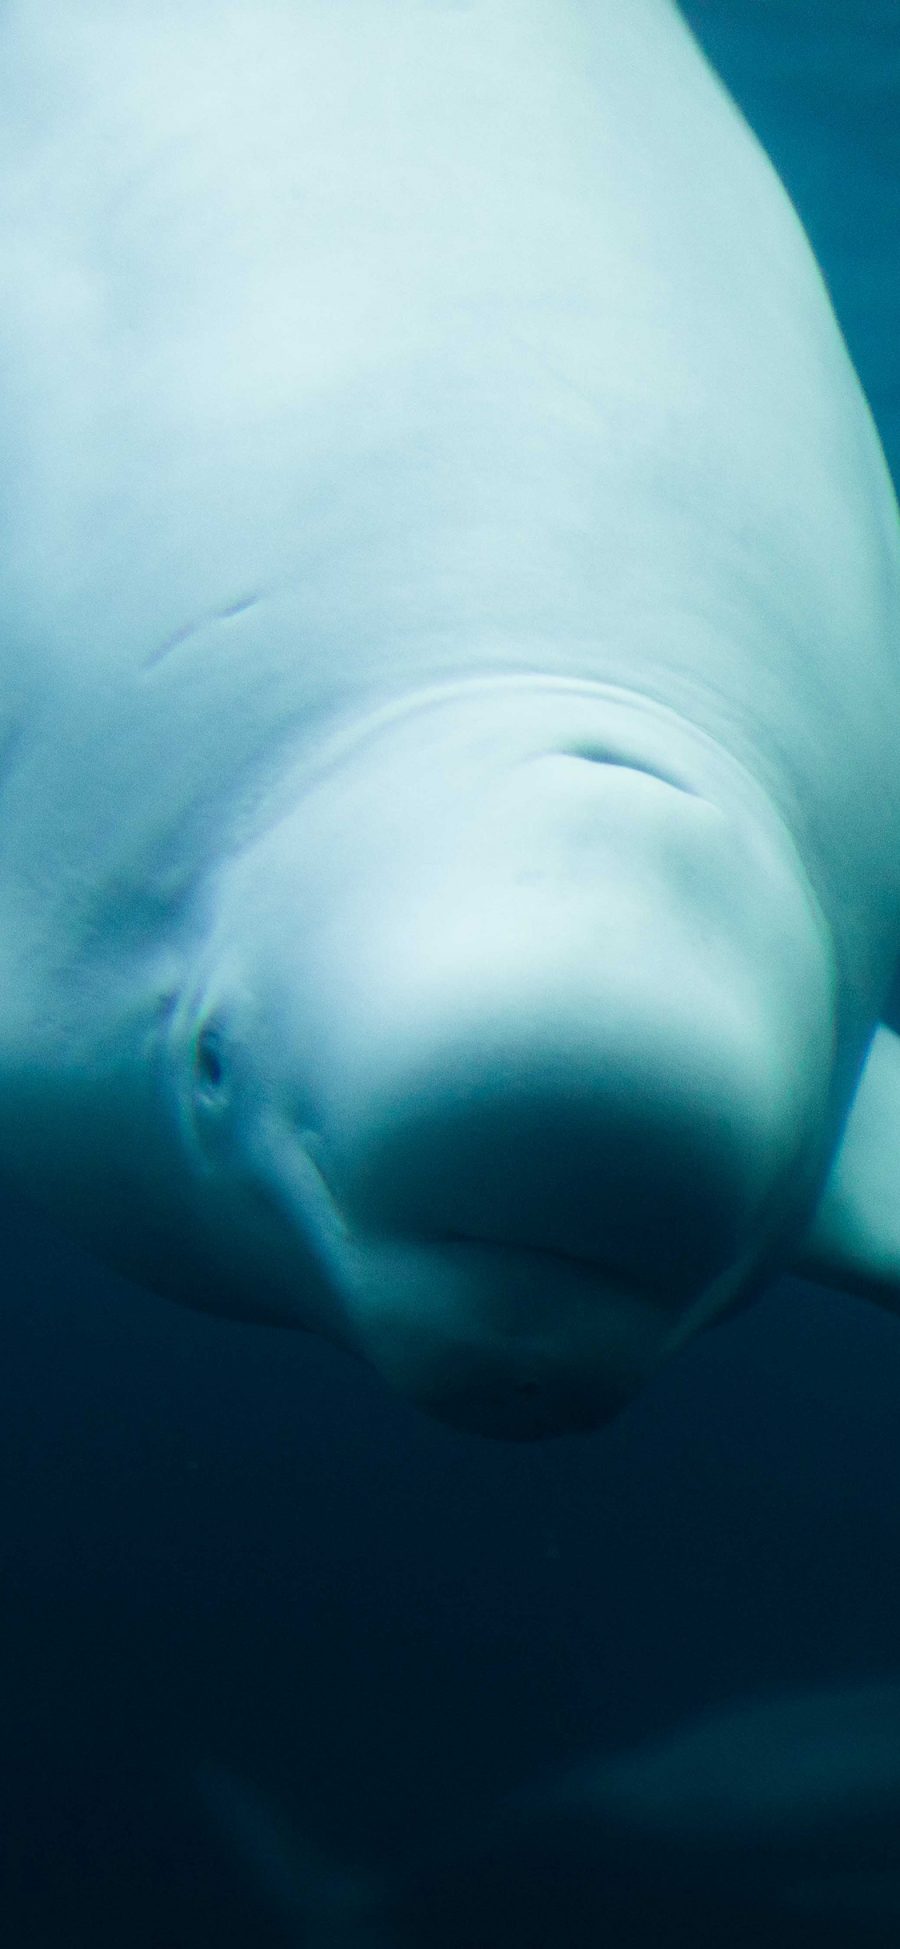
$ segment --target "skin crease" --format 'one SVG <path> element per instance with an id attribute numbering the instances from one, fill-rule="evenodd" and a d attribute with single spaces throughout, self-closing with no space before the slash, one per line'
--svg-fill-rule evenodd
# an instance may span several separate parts
<path id="1" fill-rule="evenodd" d="M 896 510 L 874 430 L 804 237 L 778 181 L 674 10 L 662 0 L 477 0 L 471 7 L 375 0 L 226 9 L 216 1 L 71 9 L 26 0 L 3 21 L 7 397 L 13 491 L 0 568 L 5 643 L 1 877 L 0 1162 L 7 1176 L 141 1282 L 194 1306 L 326 1333 L 434 1415 L 486 1434 L 526 1438 L 602 1424 L 689 1335 L 748 1297 L 798 1252 L 842 1137 L 894 966 L 900 911 Z"/>

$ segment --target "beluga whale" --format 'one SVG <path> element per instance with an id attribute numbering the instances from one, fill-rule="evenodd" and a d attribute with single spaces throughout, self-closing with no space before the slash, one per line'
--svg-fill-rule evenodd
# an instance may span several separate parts
<path id="1" fill-rule="evenodd" d="M 3 720 L 0 789 L 0 1172 L 99 1255 L 149 1288 L 209 1312 L 327 1335 L 427 1412 L 460 1429 L 522 1439 L 602 1426 L 682 1345 L 792 1267 L 894 1306 L 900 1294 L 900 1045 L 881 1020 L 900 942 L 900 532 L 884 456 L 816 264 L 786 191 L 670 0 L 144 0 L 17 0 L 2 13 Z"/>

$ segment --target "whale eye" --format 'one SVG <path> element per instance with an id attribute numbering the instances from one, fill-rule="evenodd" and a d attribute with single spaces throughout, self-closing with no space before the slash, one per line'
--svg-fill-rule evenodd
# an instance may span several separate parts
<path id="1" fill-rule="evenodd" d="M 225 1080 L 225 1067 L 223 1039 L 220 1030 L 212 1026 L 206 1026 L 199 1034 L 196 1040 L 194 1062 L 195 1077 L 201 1093 L 208 1099 L 217 1096 L 221 1093 Z"/>

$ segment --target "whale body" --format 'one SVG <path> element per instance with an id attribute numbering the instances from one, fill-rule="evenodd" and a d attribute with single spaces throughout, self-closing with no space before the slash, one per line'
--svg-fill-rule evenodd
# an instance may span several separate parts
<path id="1" fill-rule="evenodd" d="M 669 0 L 262 0 L 251 8 L 176 0 L 21 0 L 0 23 L 3 209 L 0 861 L 0 1169 L 101 1255 L 152 1289 L 207 1310 L 329 1335 L 428 1411 L 460 1427 L 523 1438 L 602 1424 L 684 1342 L 792 1265 L 894 1306 L 900 1289 L 900 1053 L 881 1017 L 900 942 L 900 545 L 896 504 L 872 421 L 799 221 L 768 162 Z"/>
<path id="2" fill-rule="evenodd" d="M 598 1752 L 511 1793 L 503 1803 L 471 1817 L 404 1872 L 341 1866 L 306 1832 L 302 1815 L 231 1767 L 206 1762 L 193 1770 L 193 1783 L 203 1809 L 263 1897 L 302 1940 L 330 1949 L 402 1949 L 477 1940 L 528 1945 L 559 1938 L 575 1949 L 608 1939 L 622 1948 L 649 1940 L 689 1940 L 692 1945 L 778 1943 L 887 1945 L 896 1943 L 900 1906 L 900 1695 L 895 1679 L 851 1686 L 740 1697 L 623 1750 Z"/>

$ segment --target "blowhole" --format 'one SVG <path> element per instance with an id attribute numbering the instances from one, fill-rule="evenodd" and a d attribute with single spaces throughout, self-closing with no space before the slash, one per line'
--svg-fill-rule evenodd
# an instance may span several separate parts
<path id="1" fill-rule="evenodd" d="M 614 764 L 625 762 L 615 757 L 607 748 L 577 745 L 568 747 L 560 752 L 560 756 L 582 761 L 593 764 Z"/>
<path id="2" fill-rule="evenodd" d="M 692 797 L 698 796 L 689 785 L 667 772 L 661 771 L 633 755 L 613 751 L 606 747 L 586 743 L 567 746 L 559 755 L 596 766 L 633 772 L 650 778 L 658 783 Z"/>

